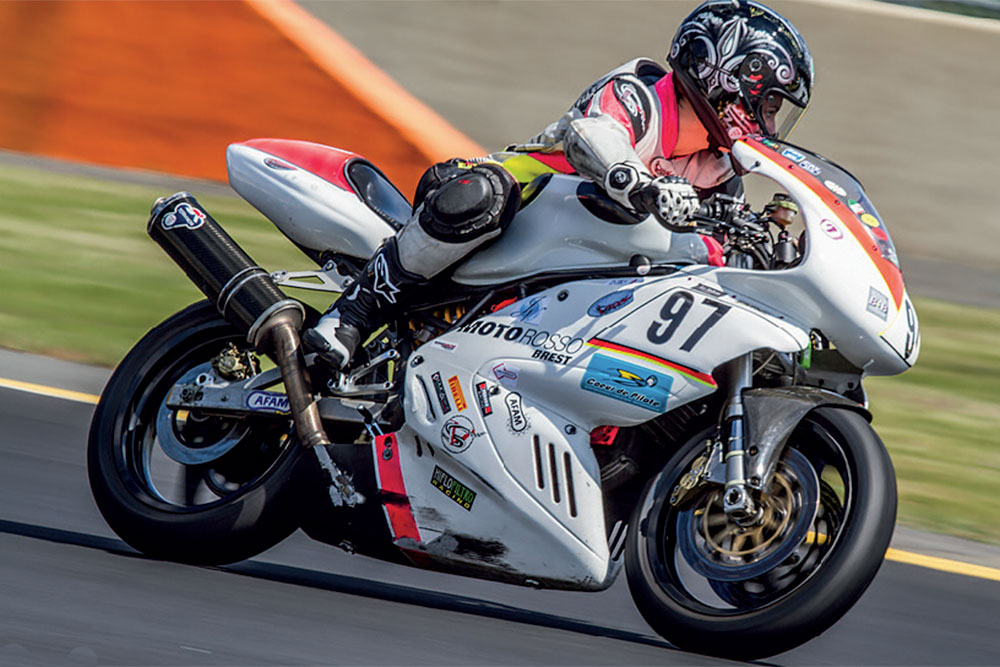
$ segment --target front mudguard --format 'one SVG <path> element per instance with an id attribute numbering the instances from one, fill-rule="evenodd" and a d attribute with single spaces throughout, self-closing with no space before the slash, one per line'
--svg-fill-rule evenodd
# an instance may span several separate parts
<path id="1" fill-rule="evenodd" d="M 749 445 L 746 456 L 745 477 L 749 486 L 758 490 L 767 488 L 784 447 L 795 428 L 809 412 L 819 407 L 835 407 L 859 412 L 870 423 L 872 416 L 865 407 L 839 394 L 820 388 L 805 386 L 747 389 L 742 392 L 745 434 Z"/>

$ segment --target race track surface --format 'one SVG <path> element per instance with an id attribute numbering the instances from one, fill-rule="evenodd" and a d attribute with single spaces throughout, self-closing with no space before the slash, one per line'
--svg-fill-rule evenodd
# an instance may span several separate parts
<path id="1" fill-rule="evenodd" d="M 298 534 L 255 559 L 225 568 L 192 567 L 148 559 L 134 552 L 111 533 L 94 506 L 86 481 L 85 446 L 92 404 L 0 388 L 0 665 L 295 665 L 318 664 L 385 665 L 696 665 L 728 663 L 675 650 L 656 636 L 634 610 L 623 578 L 607 591 L 596 594 L 538 591 L 408 569 L 342 553 Z M 830 631 L 802 647 L 767 662 L 783 665 L 1000 665 L 997 608 L 1000 583 L 887 561 L 870 589 L 852 611 Z M 80 392 L 98 393 L 107 371 L 4 352 L 5 369 L 30 369 L 39 383 L 58 379 Z"/>

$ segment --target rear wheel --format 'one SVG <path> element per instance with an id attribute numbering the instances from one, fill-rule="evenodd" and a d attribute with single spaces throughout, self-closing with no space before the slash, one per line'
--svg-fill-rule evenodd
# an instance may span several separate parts
<path id="1" fill-rule="evenodd" d="M 103 393 L 92 421 L 88 449 L 88 473 L 94 498 L 107 523 L 127 543 L 147 555 L 190 563 L 221 564 L 249 558 L 282 540 L 297 528 L 292 487 L 301 451 L 290 420 L 263 417 L 234 419 L 168 408 L 165 402 L 173 386 L 180 381 L 188 383 L 211 376 L 211 360 L 231 344 L 246 349 L 245 339 L 206 301 L 186 308 L 148 333 L 118 366 Z"/>
<path id="2" fill-rule="evenodd" d="M 861 415 L 844 409 L 819 408 L 810 413 L 792 434 L 769 488 L 759 498 L 763 511 L 754 526 L 735 525 L 722 510 L 721 487 L 704 485 L 675 508 L 669 502 L 672 491 L 704 449 L 705 434 L 690 441 L 648 485 L 633 515 L 626 551 L 626 570 L 631 593 L 642 615 L 657 632 L 680 648 L 718 656 L 746 660 L 773 655 L 800 645 L 829 628 L 855 603 L 876 575 L 891 537 L 896 513 L 896 488 L 892 465 L 881 441 Z"/>

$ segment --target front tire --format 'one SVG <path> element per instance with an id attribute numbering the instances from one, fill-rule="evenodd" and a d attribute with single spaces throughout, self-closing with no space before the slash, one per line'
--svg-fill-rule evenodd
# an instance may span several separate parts
<path id="1" fill-rule="evenodd" d="M 681 649 L 744 661 L 788 651 L 825 631 L 852 607 L 877 574 L 892 535 L 897 499 L 893 467 L 882 442 L 859 413 L 843 409 L 823 407 L 810 412 L 795 430 L 771 488 L 773 502 L 783 504 L 772 513 L 774 529 L 767 533 L 767 522 L 749 541 L 736 524 L 728 524 L 717 498 L 719 487 L 704 486 L 677 507 L 670 506 L 671 492 L 704 447 L 704 433 L 684 446 L 647 486 L 633 514 L 626 550 L 626 571 L 630 590 L 639 611 L 654 630 Z"/>
<path id="2" fill-rule="evenodd" d="M 166 320 L 141 339 L 116 369 L 104 390 L 93 417 L 88 444 L 88 473 L 92 492 L 100 512 L 117 535 L 135 549 L 150 556 L 194 564 L 225 564 L 249 558 L 280 542 L 298 528 L 295 513 L 294 474 L 302 452 L 290 421 L 267 418 L 234 420 L 169 409 L 164 402 L 175 383 L 210 368 L 210 361 L 230 343 L 246 348 L 245 338 L 221 317 L 212 304 L 206 301 L 194 304 Z"/>

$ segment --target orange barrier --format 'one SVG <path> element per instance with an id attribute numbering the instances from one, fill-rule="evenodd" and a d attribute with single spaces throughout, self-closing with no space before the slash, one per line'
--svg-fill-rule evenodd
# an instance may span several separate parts
<path id="1" fill-rule="evenodd" d="M 480 149 L 399 88 L 347 44 L 288 0 L 242 2 L 214 1 L 34 2 L 0 2 L 0 143 L 2 148 L 90 163 L 155 170 L 192 177 L 226 180 L 224 153 L 227 144 L 253 137 L 273 136 L 314 141 L 360 152 L 381 167 L 406 192 L 411 192 L 424 168 L 440 158 L 477 153 Z M 412 103 L 413 117 L 400 112 Z"/>

